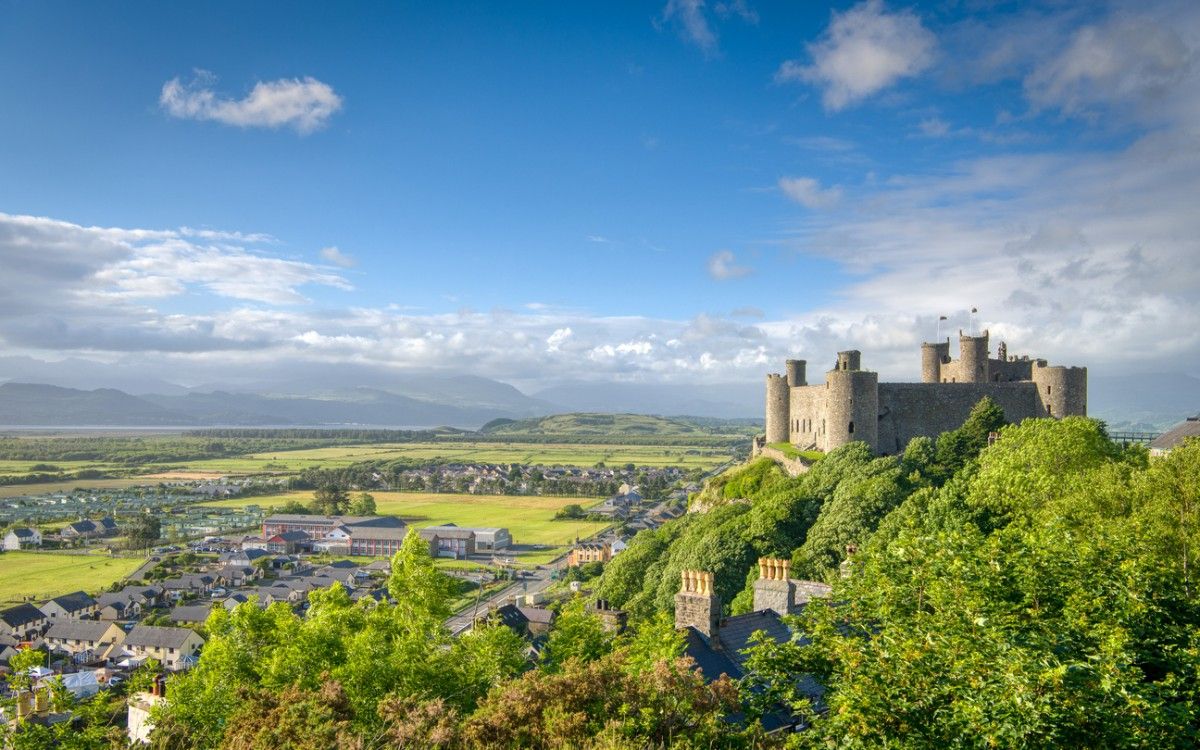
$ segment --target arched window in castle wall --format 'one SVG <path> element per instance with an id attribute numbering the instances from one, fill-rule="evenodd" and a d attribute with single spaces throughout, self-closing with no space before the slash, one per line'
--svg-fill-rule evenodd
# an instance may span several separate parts
<path id="1" fill-rule="evenodd" d="M 848 430 L 849 434 L 853 434 L 854 432 L 854 423 L 855 422 L 851 421 L 848 426 Z"/>

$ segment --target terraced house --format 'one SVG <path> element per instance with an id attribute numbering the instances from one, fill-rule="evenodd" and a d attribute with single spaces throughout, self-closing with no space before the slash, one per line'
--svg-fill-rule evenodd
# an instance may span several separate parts
<path id="1" fill-rule="evenodd" d="M 0 611 L 0 633 L 6 634 L 19 641 L 28 640 L 43 633 L 49 623 L 47 616 L 37 607 L 31 604 L 24 603 Z"/>
<path id="2" fill-rule="evenodd" d="M 52 621 L 67 618 L 84 618 L 95 617 L 98 613 L 100 608 L 98 602 L 85 592 L 81 591 L 76 591 L 49 600 L 40 606 L 41 611 Z"/>
<path id="3" fill-rule="evenodd" d="M 113 621 L 81 620 L 65 618 L 52 624 L 43 638 L 51 650 L 67 653 L 78 663 L 88 663 L 108 659 L 116 647 L 124 641 L 125 631 Z"/>
<path id="4" fill-rule="evenodd" d="M 194 665 L 205 640 L 194 631 L 187 628 L 137 625 L 128 633 L 121 647 L 124 654 L 139 660 L 156 659 L 168 670 L 177 671 Z"/>

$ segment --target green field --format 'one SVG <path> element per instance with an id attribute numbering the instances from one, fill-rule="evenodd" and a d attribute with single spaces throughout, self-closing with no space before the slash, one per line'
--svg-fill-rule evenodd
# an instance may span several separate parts
<path id="1" fill-rule="evenodd" d="M 19 552 L 6 552 L 0 555 L 0 602 L 11 603 L 32 596 L 42 600 L 81 589 L 93 594 L 135 571 L 145 561 L 137 558 L 114 558 L 98 555 Z"/>
<path id="2" fill-rule="evenodd" d="M 69 492 L 76 488 L 109 489 L 151 485 L 157 484 L 159 480 L 148 479 L 144 478 L 92 479 L 75 479 L 56 482 L 0 485 L 0 499 L 28 495 L 32 495 L 56 492 Z"/>
<path id="3" fill-rule="evenodd" d="M 425 442 L 344 446 L 252 454 L 239 457 L 194 461 L 175 466 L 184 470 L 239 474 L 294 472 L 309 468 L 338 468 L 365 461 L 385 461 L 397 459 L 439 460 L 469 462 L 535 464 L 591 467 L 600 462 L 614 467 L 630 463 L 642 466 L 680 466 L 688 468 L 711 468 L 729 459 L 729 451 L 724 449 L 681 446 L 625 446 L 594 444 L 545 444 L 470 442 Z"/>
<path id="4" fill-rule="evenodd" d="M 573 542 L 576 537 L 585 538 L 604 528 L 608 524 L 589 521 L 553 521 L 553 516 L 563 507 L 573 503 L 585 505 L 595 504 L 598 500 L 562 497 L 482 495 L 435 493 L 372 492 L 379 514 L 399 516 L 418 528 L 449 523 L 465 527 L 508 527 L 516 545 L 542 545 L 561 546 Z M 270 509 L 291 500 L 306 502 L 312 499 L 312 492 L 298 492 L 261 497 L 228 499 L 203 504 L 212 507 L 244 507 L 251 504 Z"/>

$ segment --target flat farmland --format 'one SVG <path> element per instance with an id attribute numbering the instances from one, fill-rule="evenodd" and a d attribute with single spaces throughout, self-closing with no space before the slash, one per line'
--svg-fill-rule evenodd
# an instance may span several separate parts
<path id="1" fill-rule="evenodd" d="M 74 479 L 53 482 L 0 485 L 0 499 L 20 496 L 59 492 L 69 492 L 76 488 L 103 489 L 115 489 L 158 484 L 159 480 L 153 480 L 142 477 L 131 477 L 127 478 L 103 479 Z"/>
<path id="2" fill-rule="evenodd" d="M 138 558 L 119 558 L 90 554 L 66 554 L 19 552 L 0 553 L 0 602 L 16 602 L 30 595 L 41 600 L 77 590 L 83 590 L 93 594 L 130 574 L 145 561 Z"/>
<path id="3" fill-rule="evenodd" d="M 90 469 L 105 470 L 110 470 L 114 467 L 107 463 L 91 461 L 45 461 L 23 460 L 0 460 L 0 476 L 9 475 L 22 475 L 35 472 L 47 473 L 64 472 L 73 472 Z M 34 468 L 39 466 L 44 468 Z"/>
<path id="4" fill-rule="evenodd" d="M 708 447 L 670 446 L 628 446 L 597 444 L 543 444 L 471 442 L 440 443 L 428 442 L 345 446 L 249 454 L 244 456 L 187 462 L 183 470 L 237 474 L 295 472 L 308 468 L 338 468 L 365 461 L 385 461 L 397 459 L 440 460 L 466 462 L 533 464 L 589 467 L 601 462 L 614 467 L 630 463 L 642 466 L 673 466 L 708 469 L 729 459 L 729 451 Z"/>
<path id="5" fill-rule="evenodd" d="M 439 493 L 372 492 L 377 504 L 377 512 L 383 515 L 394 515 L 419 528 L 450 523 L 465 527 L 504 527 L 509 529 L 516 545 L 542 545 L 561 546 L 573 542 L 576 537 L 588 537 L 604 528 L 608 524 L 591 521 L 554 521 L 553 516 L 568 504 L 594 505 L 598 500 L 564 497 L 482 495 Z M 251 505 L 272 509 L 294 499 L 306 504 L 314 496 L 310 491 L 248 498 L 235 498 L 203 504 L 210 507 L 243 507 Z"/>

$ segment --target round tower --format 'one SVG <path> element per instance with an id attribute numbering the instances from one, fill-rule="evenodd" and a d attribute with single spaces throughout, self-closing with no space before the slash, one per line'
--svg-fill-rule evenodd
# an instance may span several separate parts
<path id="1" fill-rule="evenodd" d="M 842 369 L 842 365 L 859 362 L 858 352 L 839 353 L 839 368 L 826 374 L 827 388 L 825 450 L 830 451 L 851 442 L 860 441 L 867 443 L 873 451 L 878 450 L 878 373 L 854 369 Z M 852 360 L 848 357 L 843 364 L 842 353 L 856 355 Z"/>
<path id="2" fill-rule="evenodd" d="M 941 382 L 941 365 L 949 360 L 949 338 L 945 342 L 923 343 L 921 351 L 922 383 L 934 383 Z"/>
<path id="3" fill-rule="evenodd" d="M 767 444 L 787 442 L 789 438 L 789 395 L 788 381 L 783 375 L 775 374 L 768 374 L 766 381 L 766 411 L 765 415 L 766 429 L 766 440 Z"/>
<path id="4" fill-rule="evenodd" d="M 806 360 L 799 360 L 791 359 L 786 361 L 786 366 L 787 382 L 789 387 L 806 386 Z"/>
<path id="5" fill-rule="evenodd" d="M 986 329 L 979 337 L 962 335 L 960 331 L 960 358 L 958 376 L 958 382 L 984 383 L 989 381 L 988 339 L 989 335 Z"/>
<path id="6" fill-rule="evenodd" d="M 1037 388 L 1042 407 L 1045 411 L 1044 416 L 1061 419 L 1066 416 L 1087 416 L 1087 369 L 1080 367 L 1048 366 L 1039 364 L 1033 368 L 1032 378 Z"/>
<path id="7" fill-rule="evenodd" d="M 857 350 L 840 351 L 837 356 L 837 362 L 835 368 L 836 371 L 856 371 L 861 369 L 861 352 Z"/>

